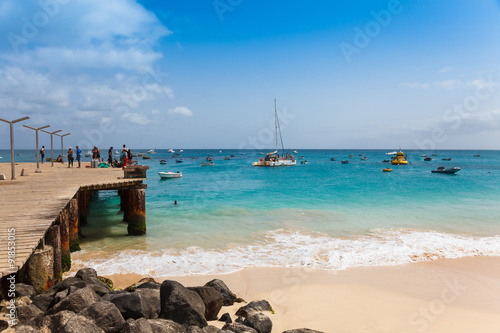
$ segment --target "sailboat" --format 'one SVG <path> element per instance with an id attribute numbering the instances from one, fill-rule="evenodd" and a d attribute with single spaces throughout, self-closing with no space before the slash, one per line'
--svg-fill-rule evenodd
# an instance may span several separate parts
<path id="1" fill-rule="evenodd" d="M 275 151 L 266 154 L 264 158 L 260 158 L 258 162 L 253 162 L 252 166 L 278 167 L 279 166 L 295 166 L 296 162 L 295 158 L 292 154 L 288 153 L 285 154 L 284 148 L 279 122 L 277 111 L 276 103 L 276 99 L 274 100 L 275 112 L 275 129 L 276 143 L 276 147 Z M 279 152 L 279 142 L 281 142 L 281 147 L 282 151 L 281 158 Z"/>

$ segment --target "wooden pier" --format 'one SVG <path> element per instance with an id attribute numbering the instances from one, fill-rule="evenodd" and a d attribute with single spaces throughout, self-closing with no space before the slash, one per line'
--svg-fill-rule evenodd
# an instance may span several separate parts
<path id="1" fill-rule="evenodd" d="M 145 190 L 147 185 L 142 183 L 146 178 L 124 178 L 124 174 L 137 177 L 137 169 L 124 172 L 121 168 L 86 168 L 83 162 L 81 168 L 68 168 L 66 164 L 55 163 L 53 168 L 50 163 L 40 164 L 42 173 L 35 173 L 37 163 L 21 163 L 16 166 L 16 180 L 0 180 L 0 250 L 0 278 L 18 272 L 18 280 L 34 279 L 38 281 L 29 281 L 39 292 L 51 286 L 59 280 L 62 272 L 68 270 L 70 265 L 70 250 L 79 250 L 79 226 L 85 223 L 89 203 L 95 191 L 104 190 L 118 190 L 122 200 L 121 206 L 124 211 L 124 220 L 129 223 L 128 232 L 134 235 L 141 235 L 145 233 Z M 0 174 L 10 175 L 10 164 L 0 162 Z M 9 239 L 15 247 L 15 257 L 8 250 Z M 20 176 L 23 168 L 28 170 L 28 176 Z M 40 267 L 49 267 L 48 272 L 39 272 Z M 32 274 L 41 275 L 35 278 Z M 14 262 L 9 262 L 14 257 Z"/>

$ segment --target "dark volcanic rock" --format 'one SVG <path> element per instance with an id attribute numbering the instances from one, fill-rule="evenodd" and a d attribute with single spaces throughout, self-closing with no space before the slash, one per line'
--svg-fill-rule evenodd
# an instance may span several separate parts
<path id="1" fill-rule="evenodd" d="M 186 288 L 176 281 L 167 280 L 162 283 L 160 291 L 161 299 L 161 305 L 160 318 L 172 320 L 183 325 L 203 327 L 207 326 L 207 322 L 205 318 L 205 306 L 203 301 L 199 295 L 195 292 Z"/>
<path id="2" fill-rule="evenodd" d="M 248 317 L 244 320 L 243 324 L 250 327 L 254 328 L 258 333 L 271 333 L 272 329 L 272 322 L 270 318 L 264 314 L 262 313 L 255 313 L 248 315 Z"/>
<path id="3" fill-rule="evenodd" d="M 302 328 L 300 329 L 294 329 L 285 331 L 282 333 L 324 333 L 326 332 L 318 331 L 306 328 Z"/>
<path id="4" fill-rule="evenodd" d="M 219 321 L 222 321 L 228 323 L 232 323 L 232 321 L 231 317 L 229 313 L 224 313 L 219 319 Z"/>
<path id="5" fill-rule="evenodd" d="M 220 329 L 214 326 L 209 325 L 209 326 L 204 327 L 202 330 L 203 333 L 220 333 L 221 331 Z"/>
<path id="6" fill-rule="evenodd" d="M 74 277 L 70 277 L 58 283 L 54 286 L 56 288 L 56 292 L 59 292 L 68 289 L 72 286 L 79 288 L 79 289 L 84 288 L 88 285 L 85 282 L 78 278 Z"/>
<path id="7" fill-rule="evenodd" d="M 103 296 L 110 293 L 110 291 L 107 287 L 102 284 L 89 284 L 89 287 L 93 289 L 96 293 L 97 294 L 102 297 Z"/>
<path id="8" fill-rule="evenodd" d="M 40 317 L 44 314 L 37 306 L 32 303 L 33 304 L 17 307 L 16 309 L 17 315 L 17 319 L 20 325 L 31 325 L 34 320 L 38 317 Z"/>
<path id="9" fill-rule="evenodd" d="M 3 320 L 5 319 L 0 319 L 0 332 L 1 332 L 9 327 L 9 323 L 8 323 L 7 319 Z"/>
<path id="10" fill-rule="evenodd" d="M 151 317 L 151 319 L 153 319 L 158 318 L 160 311 L 161 307 L 160 296 L 160 290 L 158 289 L 143 288 L 139 288 L 134 292 L 140 294 L 146 304 L 148 304 L 152 309 L 153 313 Z"/>
<path id="11" fill-rule="evenodd" d="M 231 331 L 235 333 L 256 333 L 258 332 L 254 329 L 245 325 L 238 323 L 230 323 L 223 326 L 222 330 L 227 330 Z"/>
<path id="12" fill-rule="evenodd" d="M 16 298 L 24 296 L 30 297 L 30 298 L 36 295 L 36 291 L 34 287 L 30 285 L 22 283 L 16 283 L 15 286 L 15 296 Z"/>
<path id="13" fill-rule="evenodd" d="M 253 301 L 242 307 L 237 310 L 236 315 L 244 317 L 246 317 L 253 313 L 259 312 L 268 311 L 274 314 L 274 312 L 271 306 L 268 301 L 264 300 L 260 300 L 262 301 Z"/>
<path id="14" fill-rule="evenodd" d="M 206 283 L 205 286 L 214 288 L 221 293 L 221 294 L 223 298 L 223 304 L 224 306 L 228 306 L 233 305 L 237 298 L 235 294 L 234 295 L 223 281 L 218 279 L 214 279 Z"/>
<path id="15" fill-rule="evenodd" d="M 68 310 L 77 313 L 92 305 L 100 299 L 98 295 L 89 287 L 86 287 L 72 292 L 58 303 L 53 306 L 53 308 L 48 311 L 49 314 L 53 314 L 64 310 Z"/>
<path id="16" fill-rule="evenodd" d="M 98 326 L 106 332 L 119 332 L 125 324 L 125 320 L 116 306 L 112 303 L 108 301 L 103 301 L 101 302 L 97 302 L 93 304 L 89 307 L 81 312 L 80 314 L 89 318 L 93 320 L 97 326 Z"/>
<path id="17" fill-rule="evenodd" d="M 122 329 L 121 333 L 153 333 L 153 331 L 147 319 L 141 318 L 137 320 L 132 319 L 128 319 Z"/>
<path id="18" fill-rule="evenodd" d="M 70 311 L 62 311 L 50 316 L 45 318 L 44 323 L 48 324 L 48 328 L 51 332 L 70 333 L 104 333 L 104 331 L 95 324 L 92 320 L 88 318 L 74 313 Z"/>
<path id="19" fill-rule="evenodd" d="M 125 289 L 126 291 L 131 292 L 135 291 L 138 288 L 142 285 L 148 283 L 155 283 L 159 285 L 161 285 L 152 278 L 146 277 L 147 278 L 143 278 L 137 282 L 126 288 Z M 159 289 L 159 288 L 160 287 L 156 288 Z"/>
<path id="20" fill-rule="evenodd" d="M 81 269 L 76 273 L 75 278 L 78 278 L 86 282 L 89 282 L 93 280 L 93 278 L 97 279 L 97 273 L 94 269 L 90 268 L 84 268 L 82 269 Z"/>
<path id="21" fill-rule="evenodd" d="M 153 304 L 149 304 L 146 299 L 142 294 L 134 292 L 131 293 L 125 292 L 124 293 L 114 294 L 109 294 L 105 295 L 102 299 L 104 301 L 109 301 L 116 305 L 116 306 L 121 313 L 124 319 L 126 320 L 130 318 L 134 319 L 143 318 L 147 319 L 154 318 L 158 315 L 157 314 Z"/>
<path id="22" fill-rule="evenodd" d="M 148 321 L 150 325 L 153 332 L 154 333 L 185 333 L 187 332 L 185 327 L 171 320 L 163 319 L 150 319 Z"/>
<path id="23" fill-rule="evenodd" d="M 31 299 L 34 305 L 36 305 L 41 311 L 45 313 L 52 305 L 54 301 L 54 296 L 49 293 L 46 294 L 44 293 L 35 296 Z"/>
<path id="24" fill-rule="evenodd" d="M 151 289 L 155 289 L 160 290 L 161 284 L 155 281 L 150 281 L 143 283 L 137 286 L 135 290 L 144 288 Z"/>
<path id="25" fill-rule="evenodd" d="M 219 312 L 222 307 L 223 299 L 222 294 L 213 287 L 209 287 L 203 286 L 205 287 L 190 287 L 187 289 L 197 292 L 203 301 L 205 305 L 205 316 L 206 320 L 216 320 Z"/>

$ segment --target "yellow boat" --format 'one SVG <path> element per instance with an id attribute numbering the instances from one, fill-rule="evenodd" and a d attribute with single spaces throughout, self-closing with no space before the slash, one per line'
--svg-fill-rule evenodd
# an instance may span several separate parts
<path id="1" fill-rule="evenodd" d="M 384 167 L 383 172 L 390 172 L 393 170 L 390 168 L 385 168 Z"/>
<path id="2" fill-rule="evenodd" d="M 394 165 L 404 165 L 408 164 L 408 160 L 407 162 L 406 157 L 402 151 L 400 150 L 401 151 L 397 152 L 396 156 L 392 161 L 391 163 Z"/>

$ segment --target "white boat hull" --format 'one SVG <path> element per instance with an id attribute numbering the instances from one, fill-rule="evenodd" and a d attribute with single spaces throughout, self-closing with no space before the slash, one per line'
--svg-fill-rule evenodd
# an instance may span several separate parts
<path id="1" fill-rule="evenodd" d="M 182 173 L 178 172 L 179 173 L 169 172 L 158 172 L 159 176 L 163 179 L 181 178 L 182 177 Z"/>
<path id="2" fill-rule="evenodd" d="M 294 160 L 279 160 L 277 161 L 262 161 L 254 162 L 253 165 L 254 166 L 275 167 L 284 166 L 294 166 L 296 165 L 296 161 Z"/>

